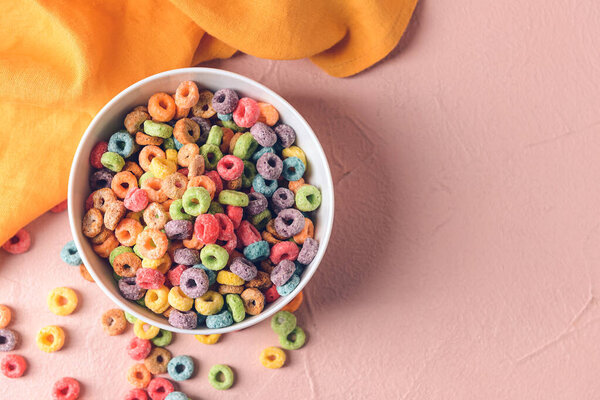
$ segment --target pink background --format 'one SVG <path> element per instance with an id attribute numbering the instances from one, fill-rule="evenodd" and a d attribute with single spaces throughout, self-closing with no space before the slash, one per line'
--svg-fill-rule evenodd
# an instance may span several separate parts
<path id="1" fill-rule="evenodd" d="M 224 336 L 219 344 L 208 347 L 180 334 L 170 348 L 174 354 L 190 354 L 198 360 L 199 375 L 179 386 L 195 400 L 235 398 L 430 399 L 592 399 L 600 397 L 600 302 L 600 94 L 600 3 L 592 0 L 573 1 L 485 2 L 472 0 L 440 1 L 422 0 L 410 28 L 397 49 L 379 65 L 350 79 L 331 79 L 307 61 L 275 62 L 244 56 L 208 64 L 244 74 L 278 91 L 305 115 L 322 141 L 333 169 L 337 203 L 334 233 L 326 258 L 306 290 L 307 300 L 298 313 L 299 322 L 310 334 L 306 348 L 289 354 L 289 365 L 278 371 L 265 370 L 257 360 L 261 349 L 278 343 L 267 324 Z M 107 338 L 98 326 L 101 313 L 112 306 L 95 285 L 81 280 L 76 269 L 62 263 L 57 253 L 70 236 L 66 213 L 45 215 L 30 225 L 35 242 L 29 253 L 19 256 L 0 255 L 0 301 L 15 308 L 15 328 L 24 338 L 19 350 L 31 363 L 27 376 L 12 382 L 0 375 L 0 398 L 47 398 L 52 381 L 62 376 L 74 376 L 84 384 L 84 399 L 118 399 L 129 388 L 124 375 L 131 362 L 123 349 L 131 334 Z M 56 317 L 45 308 L 45 295 L 55 286 L 71 286 L 80 293 L 81 307 L 70 317 Z M 65 349 L 52 355 L 42 354 L 34 345 L 35 331 L 48 324 L 61 324 L 69 334 Z M 209 386 L 205 377 L 212 363 L 228 363 L 236 370 L 237 382 L 229 392 L 217 392 Z"/>

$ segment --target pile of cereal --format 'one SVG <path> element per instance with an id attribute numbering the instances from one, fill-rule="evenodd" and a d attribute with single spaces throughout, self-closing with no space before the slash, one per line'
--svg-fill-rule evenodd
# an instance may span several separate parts
<path id="1" fill-rule="evenodd" d="M 82 229 L 98 255 L 109 260 L 121 294 L 158 314 L 164 314 L 173 327 L 191 329 L 204 325 L 208 328 L 223 328 L 262 312 L 266 304 L 291 293 L 298 286 L 303 269 L 312 261 L 318 250 L 311 213 L 321 205 L 321 191 L 303 180 L 307 164 L 305 153 L 295 143 L 296 135 L 293 127 L 279 122 L 279 114 L 272 105 L 240 96 L 232 89 L 221 89 L 214 93 L 199 89 L 193 81 L 180 83 L 175 94 L 155 93 L 146 106 L 138 106 L 125 116 L 124 129 L 114 133 L 107 142 L 98 142 L 90 153 L 90 163 L 95 168 L 90 177 L 91 193 L 86 202 Z"/>

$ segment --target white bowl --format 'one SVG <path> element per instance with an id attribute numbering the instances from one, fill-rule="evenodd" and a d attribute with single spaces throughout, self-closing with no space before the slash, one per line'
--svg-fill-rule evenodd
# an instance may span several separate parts
<path id="1" fill-rule="evenodd" d="M 163 329 L 178 333 L 201 334 L 226 333 L 250 327 L 271 316 L 287 304 L 306 286 L 318 267 L 325 253 L 332 230 L 334 211 L 334 190 L 329 166 L 323 150 L 314 132 L 302 116 L 286 101 L 270 89 L 246 77 L 226 71 L 208 68 L 186 68 L 156 74 L 132 85 L 117 95 L 102 108 L 87 128 L 78 146 L 72 165 L 69 179 L 68 202 L 68 210 L 72 234 L 85 265 L 100 288 L 117 306 L 148 323 Z M 308 167 L 305 175 L 306 181 L 321 189 L 322 195 L 322 204 L 316 212 L 315 227 L 315 237 L 320 243 L 318 252 L 311 264 L 304 271 L 299 285 L 292 293 L 266 306 L 260 315 L 247 317 L 244 321 L 222 329 L 199 328 L 192 330 L 181 329 L 170 326 L 166 318 L 122 297 L 113 278 L 108 261 L 97 256 L 87 238 L 82 234 L 81 225 L 85 212 L 84 204 L 90 192 L 88 181 L 90 173 L 89 154 L 95 144 L 101 140 L 107 140 L 116 131 L 123 128 L 123 121 L 126 114 L 137 105 L 146 104 L 150 96 L 157 92 L 174 93 L 179 83 L 186 80 L 195 81 L 199 86 L 214 91 L 224 87 L 236 90 L 239 94 L 272 104 L 278 110 L 281 120 L 295 129 L 297 136 L 296 144 L 305 151 L 308 161 Z"/>

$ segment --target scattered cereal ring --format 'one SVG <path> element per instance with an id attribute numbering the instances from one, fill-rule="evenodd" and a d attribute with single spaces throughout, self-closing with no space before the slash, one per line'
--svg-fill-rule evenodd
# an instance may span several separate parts
<path id="1" fill-rule="evenodd" d="M 60 379 L 53 385 L 52 394 L 54 400 L 75 400 L 79 398 L 80 390 L 80 386 L 79 382 L 75 379 L 70 377 L 65 377 Z"/>
<path id="2" fill-rule="evenodd" d="M 151 341 L 145 339 L 141 339 L 137 337 L 133 337 L 130 341 L 127 346 L 127 353 L 133 360 L 140 361 L 148 357 L 152 349 Z"/>
<path id="3" fill-rule="evenodd" d="M 51 312 L 57 315 L 61 316 L 65 316 L 70 314 L 74 311 L 78 304 L 78 299 L 77 295 L 74 290 L 66 287 L 60 287 L 52 290 L 49 294 L 47 298 L 47 305 Z"/>
<path id="4" fill-rule="evenodd" d="M 232 370 L 229 366 L 222 364 L 216 364 L 218 365 L 213 365 L 209 371 L 208 379 L 210 384 L 217 390 L 227 390 L 233 385 L 234 381 L 234 375 Z"/>
<path id="5" fill-rule="evenodd" d="M 202 335 L 198 334 L 193 336 L 201 343 L 209 345 L 216 344 L 219 340 L 221 336 L 221 334 L 216 334 Z"/>
<path id="6" fill-rule="evenodd" d="M 191 400 L 182 392 L 176 391 L 168 394 L 165 398 L 165 400 Z"/>
<path id="7" fill-rule="evenodd" d="M 183 381 L 189 379 L 193 374 L 195 369 L 193 359 L 189 356 L 185 355 L 181 355 L 173 358 L 169 361 L 167 366 L 167 370 L 172 379 L 176 381 Z"/>
<path id="8" fill-rule="evenodd" d="M 31 243 L 31 238 L 29 233 L 24 229 L 20 229 L 13 237 L 3 244 L 2 248 L 6 251 L 12 254 L 20 254 L 25 252 L 30 249 Z"/>
<path id="9" fill-rule="evenodd" d="M 134 323 L 134 333 L 138 338 L 143 339 L 149 340 L 155 337 L 159 332 L 159 328 L 146 323 L 139 319 Z"/>
<path id="10" fill-rule="evenodd" d="M 105 312 L 102 316 L 101 320 L 101 324 L 104 330 L 108 335 L 113 336 L 122 334 L 125 330 L 127 326 L 127 322 L 123 311 L 119 309 L 112 309 Z"/>
<path id="11" fill-rule="evenodd" d="M 299 349 L 304 346 L 306 340 L 306 336 L 304 331 L 300 326 L 296 326 L 293 331 L 286 335 L 279 335 L 279 342 L 282 347 L 287 350 L 295 350 Z"/>
<path id="12" fill-rule="evenodd" d="M 14 354 L 8 354 L 3 357 L 0 362 L 0 372 L 8 378 L 18 378 L 22 376 L 25 372 L 27 368 L 27 362 L 22 356 Z"/>
<path id="13" fill-rule="evenodd" d="M 15 331 L 8 329 L 0 329 L 0 352 L 8 352 L 13 350 L 16 348 L 18 341 L 18 337 Z"/>
<path id="14" fill-rule="evenodd" d="M 127 394 L 124 399 L 125 400 L 148 400 L 148 396 L 146 392 L 142 389 L 131 389 Z"/>
<path id="15" fill-rule="evenodd" d="M 296 316 L 290 312 L 286 311 L 279 311 L 272 317 L 271 322 L 271 327 L 274 332 L 279 335 L 287 335 L 293 331 L 297 324 Z"/>
<path id="16" fill-rule="evenodd" d="M 141 364 L 136 364 L 130 367 L 127 373 L 127 379 L 130 384 L 139 389 L 146 388 L 152 378 L 152 376 L 145 366 L 146 365 L 139 363 Z"/>
<path id="17" fill-rule="evenodd" d="M 280 310 L 285 311 L 287 311 L 291 313 L 295 312 L 300 306 L 302 304 L 303 300 L 303 291 L 300 291 L 292 301 L 291 301 L 285 306 Z"/>
<path id="18" fill-rule="evenodd" d="M 168 394 L 174 391 L 174 386 L 168 379 L 158 377 L 151 380 L 149 384 L 147 390 L 149 395 L 152 400 L 164 400 Z"/>
<path id="19" fill-rule="evenodd" d="M 268 347 L 261 352 L 260 357 L 260 363 L 267 368 L 272 369 L 276 369 L 280 368 L 285 364 L 286 358 L 285 352 L 279 348 L 275 347 Z"/>
<path id="20" fill-rule="evenodd" d="M 65 339 L 65 334 L 62 328 L 55 326 L 48 326 L 41 329 L 38 333 L 36 337 L 36 343 L 39 349 L 45 352 L 49 353 L 53 352 L 58 351 L 63 347 Z"/>
<path id="21" fill-rule="evenodd" d="M 151 351 L 149 355 L 144 359 L 144 364 L 150 373 L 154 375 L 158 375 L 163 374 L 167 372 L 167 366 L 172 357 L 171 351 L 161 347 L 154 347 Z"/>
<path id="22" fill-rule="evenodd" d="M 8 326 L 12 319 L 12 314 L 11 310 L 8 306 L 0 304 L 0 329 L 4 329 Z"/>

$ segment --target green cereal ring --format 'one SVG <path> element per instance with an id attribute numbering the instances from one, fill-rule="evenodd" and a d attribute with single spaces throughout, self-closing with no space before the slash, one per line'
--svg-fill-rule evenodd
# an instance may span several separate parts
<path id="1" fill-rule="evenodd" d="M 268 208 L 259 213 L 251 217 L 250 218 L 250 222 L 255 226 L 258 231 L 263 231 L 267 224 L 272 218 L 272 215 Z"/>
<path id="2" fill-rule="evenodd" d="M 101 164 L 108 169 L 115 172 L 120 172 L 124 166 L 125 162 L 122 156 L 116 153 L 112 152 L 105 152 L 101 158 Z"/>
<path id="3" fill-rule="evenodd" d="M 164 150 L 171 149 L 176 149 L 175 143 L 173 137 L 165 138 L 162 145 Z"/>
<path id="4" fill-rule="evenodd" d="M 133 246 L 133 250 L 134 254 L 136 254 L 140 259 L 144 259 L 144 258 L 139 251 L 139 247 L 137 244 Z"/>
<path id="5" fill-rule="evenodd" d="M 162 347 L 168 346 L 172 341 L 172 334 L 171 332 L 166 330 L 160 329 L 159 332 L 151 341 L 155 346 Z"/>
<path id="6" fill-rule="evenodd" d="M 193 217 L 185 212 L 183 208 L 183 203 L 182 199 L 177 199 L 172 202 L 169 208 L 169 213 L 172 220 L 193 220 Z"/>
<path id="7" fill-rule="evenodd" d="M 233 120 L 228 120 L 230 121 L 224 120 L 221 121 L 223 126 L 230 129 L 235 132 L 242 132 L 246 130 L 246 128 L 239 127 Z"/>
<path id="8" fill-rule="evenodd" d="M 249 200 L 248 195 L 242 192 L 237 191 L 233 190 L 223 190 L 219 193 L 218 200 L 221 204 L 236 206 L 244 207 L 248 206 Z"/>
<path id="9" fill-rule="evenodd" d="M 208 378 L 210 383 L 215 389 L 220 390 L 227 390 L 233 385 L 234 381 L 234 376 L 233 372 L 229 366 L 221 364 L 218 364 L 211 367 Z"/>
<path id="10" fill-rule="evenodd" d="M 124 314 L 126 319 L 129 323 L 134 324 L 137 319 L 135 316 L 125 311 Z"/>
<path id="11" fill-rule="evenodd" d="M 226 302 L 228 309 L 231 313 L 235 322 L 240 322 L 244 320 L 246 315 L 245 311 L 244 304 L 241 298 L 238 294 L 226 294 Z"/>
<path id="12" fill-rule="evenodd" d="M 296 328 L 297 324 L 297 320 L 294 314 L 287 311 L 279 311 L 272 317 L 271 322 L 271 327 L 274 332 L 279 335 L 288 335 Z"/>
<path id="13" fill-rule="evenodd" d="M 254 164 L 248 161 L 244 160 L 243 162 L 244 164 L 244 168 L 242 176 L 242 187 L 244 188 L 248 188 L 252 186 L 252 183 L 257 173 L 257 170 Z"/>
<path id="14" fill-rule="evenodd" d="M 118 275 L 113 271 L 112 274 L 113 279 L 118 282 L 121 278 L 122 280 L 122 277 Z"/>
<path id="15" fill-rule="evenodd" d="M 222 205 L 217 202 L 213 201 L 213 203 L 212 201 L 208 210 L 208 213 L 213 214 L 213 215 L 219 213 L 224 213 L 224 209 Z"/>
<path id="16" fill-rule="evenodd" d="M 173 133 L 173 128 L 169 125 L 161 123 L 156 122 L 151 120 L 146 120 L 143 125 L 144 133 L 150 136 L 163 138 L 164 139 L 171 137 Z"/>
<path id="17" fill-rule="evenodd" d="M 148 171 L 144 173 L 143 173 L 138 180 L 139 187 L 142 187 L 143 183 L 147 180 L 155 177 L 153 173 L 149 171 Z"/>
<path id="18" fill-rule="evenodd" d="M 145 308 L 147 308 L 146 304 L 145 303 L 145 296 L 144 296 L 140 299 L 135 301 L 136 303 Z"/>
<path id="19" fill-rule="evenodd" d="M 233 155 L 243 160 L 246 160 L 250 158 L 256 150 L 258 146 L 258 142 L 254 138 L 250 132 L 246 132 L 239 137 L 234 147 L 233 151 Z"/>
<path id="20" fill-rule="evenodd" d="M 300 326 L 296 326 L 293 331 L 286 335 L 279 335 L 279 342 L 282 348 L 289 350 L 295 350 L 300 349 L 304 345 L 306 340 L 306 336 L 304 331 Z"/>
<path id="21" fill-rule="evenodd" d="M 321 203 L 321 192 L 314 185 L 305 184 L 298 189 L 296 193 L 295 198 L 296 207 L 301 211 L 308 212 L 313 211 L 319 207 Z"/>
<path id="22" fill-rule="evenodd" d="M 229 255 L 227 251 L 222 247 L 216 244 L 206 244 L 201 250 L 200 255 L 202 263 L 205 267 L 211 270 L 216 271 L 223 269 L 226 265 L 229 259 Z"/>
<path id="23" fill-rule="evenodd" d="M 220 146 L 221 142 L 222 142 L 223 134 L 222 128 L 216 125 L 212 126 L 209 132 L 206 144 L 210 144 L 218 146 Z"/>
<path id="24" fill-rule="evenodd" d="M 184 211 L 188 214 L 195 217 L 201 214 L 206 213 L 210 205 L 211 200 L 209 192 L 205 188 L 201 187 L 189 187 L 185 192 L 182 198 L 182 203 Z"/>
<path id="25" fill-rule="evenodd" d="M 206 169 L 211 170 L 215 170 L 219 161 L 223 156 L 223 155 L 219 147 L 213 144 L 207 144 L 200 146 L 200 154 L 204 157 L 205 161 L 205 165 Z"/>
<path id="26" fill-rule="evenodd" d="M 124 246 L 119 246 L 112 250 L 109 256 L 109 262 L 112 267 L 114 260 L 117 256 L 126 252 L 133 252 L 133 251 L 130 247 Z"/>

